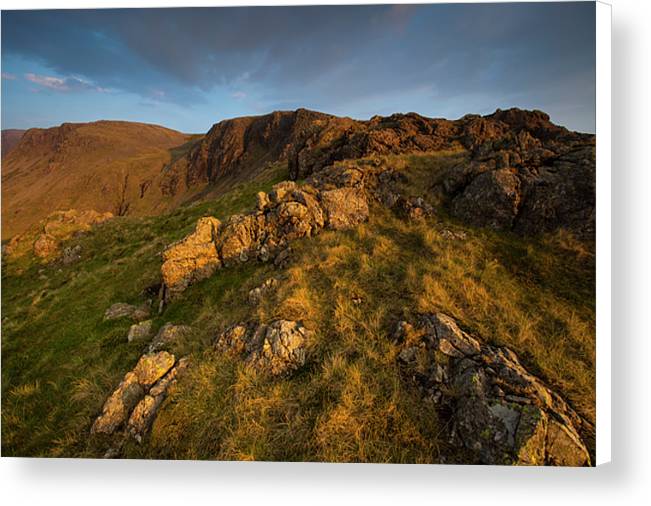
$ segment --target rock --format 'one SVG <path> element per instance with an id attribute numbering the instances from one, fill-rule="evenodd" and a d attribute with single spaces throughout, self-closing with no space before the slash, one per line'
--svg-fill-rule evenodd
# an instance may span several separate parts
<path id="1" fill-rule="evenodd" d="M 272 290 L 277 286 L 278 282 L 277 278 L 269 278 L 263 282 L 260 286 L 253 289 L 249 291 L 248 296 L 248 300 L 251 305 L 256 305 L 260 304 L 266 294 Z"/>
<path id="2" fill-rule="evenodd" d="M 149 428 L 162 402 L 167 394 L 169 387 L 175 382 L 177 377 L 187 366 L 187 359 L 182 359 L 175 363 L 175 357 L 167 352 L 163 351 L 155 353 L 149 353 L 142 356 L 133 369 L 125 374 L 124 378 L 117 388 L 105 402 L 101 413 L 94 422 L 91 428 L 91 434 L 112 434 L 126 424 L 128 431 L 139 441 Z"/>
<path id="3" fill-rule="evenodd" d="M 261 342 L 261 347 L 251 356 L 251 361 L 258 367 L 268 370 L 275 375 L 300 368 L 305 364 L 306 357 L 305 346 L 309 333 L 300 323 L 284 320 L 277 320 L 264 327 L 259 327 L 253 338 L 256 343 Z"/>
<path id="4" fill-rule="evenodd" d="M 127 422 L 127 431 L 138 443 L 142 442 L 143 438 L 150 429 L 153 422 L 163 401 L 167 397 L 169 390 L 176 382 L 179 375 L 184 371 L 188 364 L 188 358 L 183 358 L 163 377 L 157 382 L 134 408 Z"/>
<path id="5" fill-rule="evenodd" d="M 513 130 L 511 125 L 496 138 L 475 147 L 472 161 L 447 169 L 440 187 L 451 199 L 451 213 L 473 225 L 514 231 L 522 235 L 534 235 L 564 228 L 570 230 L 580 239 L 594 240 L 595 224 L 595 186 L 596 182 L 594 136 L 568 132 L 554 127 L 540 116 L 523 114 L 513 111 L 514 116 L 518 116 L 519 130 Z"/>
<path id="6" fill-rule="evenodd" d="M 258 245 L 263 231 L 265 228 L 265 216 L 262 214 L 253 214 L 249 215 L 236 215 L 232 216 L 221 230 L 218 238 L 216 239 L 218 251 L 224 265 L 230 266 L 240 262 L 248 260 L 248 255 L 253 253 Z M 247 255 L 242 261 L 242 254 Z"/>
<path id="7" fill-rule="evenodd" d="M 139 384 L 146 388 L 148 388 L 169 371 L 175 362 L 175 356 L 165 351 L 161 351 L 154 353 L 149 353 L 142 356 L 134 368 L 133 371 L 137 378 Z"/>
<path id="8" fill-rule="evenodd" d="M 91 433 L 102 433 L 109 434 L 114 432 L 118 427 L 124 423 L 128 416 L 131 409 L 138 403 L 145 393 L 143 386 L 139 383 L 137 375 L 132 372 L 128 372 L 118 387 L 107 400 L 104 405 L 102 410 L 102 414 L 96 419 L 91 428 Z"/>
<path id="9" fill-rule="evenodd" d="M 513 171 L 509 169 L 502 169 L 484 173 L 476 177 L 462 193 L 452 201 L 452 211 L 455 216 L 473 225 L 482 226 L 500 230 L 511 229 L 515 220 L 521 200 L 520 181 Z"/>
<path id="10" fill-rule="evenodd" d="M 453 319 L 443 314 L 424 314 L 410 330 L 410 323 L 402 322 L 398 329 L 409 329 L 410 338 L 401 338 L 405 343 L 397 356 L 409 381 L 415 381 L 426 397 L 435 398 L 442 407 L 441 416 L 447 419 L 448 435 L 451 442 L 472 452 L 480 463 L 489 464 L 553 465 L 582 466 L 591 464 L 590 455 L 579 431 L 585 422 L 560 397 L 524 368 L 511 350 L 483 344 L 460 329 Z M 420 344 L 414 342 L 414 337 L 419 338 Z"/>
<path id="11" fill-rule="evenodd" d="M 188 335 L 192 330 L 191 326 L 183 325 L 175 325 L 171 323 L 167 323 L 162 326 L 148 347 L 148 352 L 150 353 L 158 351 L 172 344 L 176 343 L 180 339 Z"/>
<path id="12" fill-rule="evenodd" d="M 129 330 L 127 338 L 129 343 L 136 340 L 143 340 L 147 339 L 151 336 L 152 326 L 152 320 L 147 320 L 142 322 L 132 325 Z"/>
<path id="13" fill-rule="evenodd" d="M 279 375 L 293 371 L 303 366 L 306 360 L 306 347 L 310 332 L 299 322 L 283 320 L 277 320 L 267 324 L 261 324 L 256 326 L 240 324 L 230 327 L 217 338 L 216 347 L 219 351 L 237 354 L 244 354 L 246 362 L 253 367 L 267 372 L 273 375 Z"/>
<path id="14" fill-rule="evenodd" d="M 328 227 L 335 230 L 339 230 L 352 227 L 368 219 L 369 213 L 369 209 L 366 199 L 361 191 L 351 188 L 341 188 L 333 190 L 321 192 L 321 201 L 327 215 Z"/>
<path id="15" fill-rule="evenodd" d="M 141 320 L 149 315 L 149 308 L 146 306 L 139 306 L 123 303 L 113 303 L 106 311 L 104 315 L 104 320 L 106 321 L 124 318 L 130 318 L 134 320 Z"/>
<path id="16" fill-rule="evenodd" d="M 185 290 L 190 284 L 209 277 L 222 265 L 215 244 L 215 238 L 221 224 L 215 217 L 205 217 L 198 220 L 194 232 L 183 239 L 169 246 L 163 253 L 163 264 L 161 268 L 161 272 L 165 286 L 168 292 L 168 296 L 172 296 Z"/>

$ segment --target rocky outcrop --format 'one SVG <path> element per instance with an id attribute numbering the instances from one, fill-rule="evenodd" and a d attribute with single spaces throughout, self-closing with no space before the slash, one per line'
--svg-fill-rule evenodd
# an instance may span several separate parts
<path id="1" fill-rule="evenodd" d="M 402 346 L 398 358 L 406 379 L 419 387 L 426 398 L 437 403 L 451 443 L 473 453 L 478 463 L 499 464 L 581 466 L 591 465 L 591 458 L 581 434 L 587 424 L 561 397 L 523 367 L 517 357 L 509 348 L 485 345 L 460 329 L 453 319 L 443 314 L 422 314 L 415 323 L 400 322 L 395 337 Z"/>
<path id="2" fill-rule="evenodd" d="M 218 219 L 210 217 L 198 219 L 194 233 L 171 245 L 163 253 L 163 264 L 161 270 L 167 287 L 174 293 L 183 291 L 189 285 L 210 276 L 222 265 L 216 247 L 215 241 L 220 224 Z"/>
<path id="3" fill-rule="evenodd" d="M 182 373 L 188 366 L 188 358 L 182 358 L 178 362 L 168 373 L 155 383 L 147 393 L 134 408 L 127 422 L 127 433 L 138 442 L 142 442 L 144 436 L 148 433 L 162 403 L 166 397 L 170 387 L 176 382 L 178 375 Z"/>
<path id="4" fill-rule="evenodd" d="M 283 320 L 277 320 L 267 324 L 238 324 L 230 327 L 216 338 L 216 349 L 224 353 L 230 353 L 243 356 L 247 364 L 262 371 L 275 375 L 285 374 L 298 369 L 304 365 L 306 360 L 306 345 L 311 333 L 299 322 Z"/>
<path id="5" fill-rule="evenodd" d="M 184 291 L 189 285 L 212 275 L 217 269 L 254 259 L 262 261 L 270 260 L 272 256 L 286 250 L 287 243 L 296 239 L 311 236 L 326 228 L 338 230 L 355 226 L 368 218 L 369 212 L 366 194 L 358 187 L 333 187 L 326 185 L 322 187 L 315 185 L 316 181 L 309 180 L 303 186 L 289 180 L 275 185 L 271 192 L 258 194 L 256 209 L 252 213 L 232 216 L 223 224 L 213 218 L 202 218 L 198 223 L 195 232 L 164 250 L 161 271 L 165 288 L 164 297 L 169 299 Z"/>
<path id="6" fill-rule="evenodd" d="M 60 246 L 62 242 L 80 233 L 88 232 L 94 226 L 113 218 L 113 214 L 109 212 L 101 213 L 94 211 L 79 211 L 72 209 L 71 210 L 54 212 L 40 222 L 36 229 L 14 236 L 4 250 L 9 259 L 16 258 L 32 253 L 43 262 L 55 260 L 61 256 Z M 63 261 L 70 263 L 79 257 L 81 249 L 72 248 L 63 254 Z"/>
<path id="7" fill-rule="evenodd" d="M 449 197 L 452 214 L 473 225 L 484 226 L 499 230 L 512 230 L 523 235 L 533 235 L 562 228 L 569 229 L 582 239 L 594 239 L 595 225 L 595 193 L 596 183 L 595 160 L 595 139 L 593 135 L 573 133 L 552 125 L 543 113 L 534 114 L 524 111 L 510 110 L 494 117 L 510 121 L 509 130 L 500 137 L 486 141 L 475 148 L 470 162 L 449 169 L 437 189 Z"/>
<path id="8" fill-rule="evenodd" d="M 327 144 L 337 137 L 345 130 L 360 123 L 348 118 L 343 118 L 304 109 L 300 109 L 293 111 L 278 111 L 262 116 L 241 117 L 222 121 L 214 125 L 200 142 L 183 157 L 167 168 L 161 183 L 163 194 L 172 195 L 197 185 L 213 184 L 223 179 L 234 178 L 240 180 L 260 170 L 271 163 L 287 160 L 297 148 L 317 149 L 321 146 Z"/>
<path id="9" fill-rule="evenodd" d="M 125 429 L 140 442 L 149 429 L 162 402 L 179 375 L 187 366 L 187 359 L 176 360 L 173 355 L 165 351 L 143 355 L 132 370 L 126 373 L 121 383 L 105 402 L 101 413 L 94 422 L 91 428 L 91 434 L 101 434 L 110 435 L 121 429 Z"/>

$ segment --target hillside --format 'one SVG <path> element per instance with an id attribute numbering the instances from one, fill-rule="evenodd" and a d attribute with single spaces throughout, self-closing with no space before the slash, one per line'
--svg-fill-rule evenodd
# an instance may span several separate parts
<path id="1" fill-rule="evenodd" d="M 190 140 L 190 136 L 160 126 L 114 121 L 101 121 L 87 124 L 64 124 L 59 127 L 27 130 L 20 141 L 2 162 L 3 220 L 3 240 L 24 231 L 54 211 L 73 209 L 140 215 L 158 212 L 165 208 L 160 192 L 150 191 L 163 166 L 171 160 L 173 150 Z"/>
<path id="2" fill-rule="evenodd" d="M 2 455 L 306 461 L 590 465 L 594 460 L 595 392 L 594 137 L 554 126 L 543 112 L 512 110 L 452 121 L 427 119 L 410 113 L 360 122 L 302 110 L 220 123 L 190 146 L 161 172 L 177 171 L 175 197 L 218 186 L 235 172 L 240 178 L 218 195 L 150 217 L 56 214 L 43 221 L 38 233 L 57 240 L 48 257 L 27 249 L 22 255 L 3 254 Z"/>
<path id="3" fill-rule="evenodd" d="M 26 130 L 10 129 L 3 129 L 1 135 L 1 153 L 2 161 L 8 155 L 10 151 L 16 147 Z"/>

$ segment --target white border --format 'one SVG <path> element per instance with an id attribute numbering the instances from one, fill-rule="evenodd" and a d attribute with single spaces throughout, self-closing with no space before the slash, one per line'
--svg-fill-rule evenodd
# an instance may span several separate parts
<path id="1" fill-rule="evenodd" d="M 611 32 L 612 10 L 611 5 L 596 1 L 596 147 L 597 197 L 596 218 L 597 230 L 596 281 L 597 285 L 596 316 L 597 331 L 596 352 L 596 464 L 601 465 L 611 460 L 611 288 L 611 56 Z"/>

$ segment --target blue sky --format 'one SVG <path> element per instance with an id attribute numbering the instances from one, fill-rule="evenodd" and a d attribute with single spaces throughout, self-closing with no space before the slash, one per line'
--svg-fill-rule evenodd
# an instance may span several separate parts
<path id="1" fill-rule="evenodd" d="M 413 111 L 427 116 L 457 118 L 467 113 L 486 113 L 513 106 L 547 111 L 555 122 L 577 131 L 595 132 L 595 10 L 593 2 L 564 3 L 528 3 L 235 8 L 2 11 L 2 128 L 48 127 L 67 122 L 119 119 L 159 124 L 187 132 L 204 132 L 221 119 L 303 107 L 358 118 Z"/>

